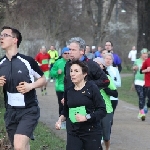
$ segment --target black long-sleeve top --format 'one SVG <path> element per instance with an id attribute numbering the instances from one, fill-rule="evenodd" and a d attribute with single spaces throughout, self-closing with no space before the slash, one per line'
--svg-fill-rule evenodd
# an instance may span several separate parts
<path id="1" fill-rule="evenodd" d="M 65 90 L 64 98 L 65 98 L 63 114 L 67 119 L 67 132 L 72 133 L 73 131 L 86 132 L 90 129 L 91 131 L 95 131 L 97 132 L 101 130 L 99 125 L 100 121 L 106 114 L 106 109 L 104 101 L 97 86 L 91 82 L 89 80 L 82 89 L 77 91 L 77 90 L 74 89 L 74 86 L 71 86 L 66 92 Z M 85 106 L 86 112 L 91 115 L 91 119 L 88 120 L 84 122 L 80 122 L 72 123 L 69 117 L 69 108 L 74 108 L 79 107 L 81 106 Z"/>

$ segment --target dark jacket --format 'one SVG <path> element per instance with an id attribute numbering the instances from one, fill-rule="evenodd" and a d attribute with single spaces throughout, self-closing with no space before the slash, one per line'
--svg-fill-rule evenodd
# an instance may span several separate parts
<path id="1" fill-rule="evenodd" d="M 100 67 L 97 63 L 92 60 L 90 60 L 85 56 L 84 60 L 82 61 L 86 62 L 87 65 L 89 69 L 88 75 L 87 77 L 88 81 L 92 81 L 93 82 L 97 85 L 99 89 L 108 87 L 109 83 L 109 80 L 107 76 Z M 67 61 L 64 72 L 65 74 L 64 85 L 65 83 L 65 89 L 66 89 L 72 85 L 72 83 L 70 75 L 70 63 L 68 62 Z"/>

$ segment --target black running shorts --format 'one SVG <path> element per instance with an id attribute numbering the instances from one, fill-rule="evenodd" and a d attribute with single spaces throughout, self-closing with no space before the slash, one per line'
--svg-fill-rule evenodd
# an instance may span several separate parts
<path id="1" fill-rule="evenodd" d="M 8 131 L 9 141 L 10 139 L 12 146 L 14 142 L 14 135 L 17 134 L 25 135 L 34 141 L 33 132 L 38 122 L 38 120 L 40 116 L 40 108 L 38 106 L 34 106 L 30 108 L 8 108 L 5 113 L 4 117 L 7 133 Z"/>

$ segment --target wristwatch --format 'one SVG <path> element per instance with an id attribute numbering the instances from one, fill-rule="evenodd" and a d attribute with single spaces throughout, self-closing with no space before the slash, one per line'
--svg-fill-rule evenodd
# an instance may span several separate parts
<path id="1" fill-rule="evenodd" d="M 90 114 L 86 114 L 85 116 L 87 120 L 91 119 L 91 115 Z"/>

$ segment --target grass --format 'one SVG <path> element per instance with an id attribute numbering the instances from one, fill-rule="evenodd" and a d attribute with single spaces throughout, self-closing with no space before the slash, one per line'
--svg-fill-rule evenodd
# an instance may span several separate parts
<path id="1" fill-rule="evenodd" d="M 136 92 L 134 88 L 134 90 L 131 90 L 131 86 L 133 82 L 133 77 L 131 76 L 129 77 L 122 77 L 122 85 L 119 89 L 118 87 L 119 99 L 135 105 L 136 106 L 138 106 L 138 97 Z"/>

